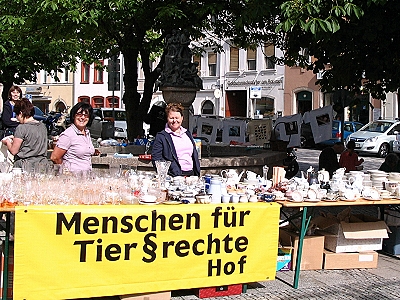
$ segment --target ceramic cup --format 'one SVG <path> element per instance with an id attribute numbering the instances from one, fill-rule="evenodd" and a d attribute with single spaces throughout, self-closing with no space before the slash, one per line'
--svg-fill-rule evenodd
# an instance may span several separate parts
<path id="1" fill-rule="evenodd" d="M 231 200 L 231 202 L 234 203 L 238 203 L 239 201 L 240 195 L 236 194 L 232 194 L 231 197 L 232 195 Z"/>
<path id="2" fill-rule="evenodd" d="M 221 197 L 222 203 L 229 203 L 231 200 L 232 196 L 229 194 L 223 194 Z"/>
<path id="3" fill-rule="evenodd" d="M 303 200 L 303 194 L 299 191 L 293 191 L 291 195 L 291 197 L 292 201 L 297 202 L 302 202 Z"/>
<path id="4" fill-rule="evenodd" d="M 262 197 L 263 200 L 267 202 L 271 202 L 275 200 L 276 199 L 276 195 L 272 193 L 264 193 Z"/>

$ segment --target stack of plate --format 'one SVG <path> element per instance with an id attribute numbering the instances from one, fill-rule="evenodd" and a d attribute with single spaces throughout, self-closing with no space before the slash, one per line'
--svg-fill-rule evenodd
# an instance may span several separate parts
<path id="1" fill-rule="evenodd" d="M 400 182 L 400 173 L 396 172 L 390 172 L 388 178 L 389 182 L 390 181 Z"/>
<path id="2" fill-rule="evenodd" d="M 373 188 L 374 187 L 380 190 L 384 189 L 384 185 L 385 183 L 388 179 L 388 173 L 378 170 L 371 170 L 369 171 L 370 175 Z"/>

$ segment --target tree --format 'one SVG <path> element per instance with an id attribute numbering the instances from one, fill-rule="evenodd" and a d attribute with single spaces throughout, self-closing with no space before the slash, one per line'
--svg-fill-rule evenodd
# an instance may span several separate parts
<path id="1" fill-rule="evenodd" d="M 164 63 L 163 49 L 165 37 L 175 29 L 187 29 L 192 38 L 200 41 L 211 30 L 217 39 L 229 36 L 236 45 L 249 45 L 255 41 L 260 42 L 260 37 L 265 36 L 268 28 L 273 30 L 276 21 L 270 17 L 272 10 L 276 16 L 280 1 L 271 1 L 266 4 L 259 0 L 225 1 L 206 0 L 202 1 L 176 0 L 159 1 L 149 0 L 62 0 L 58 1 L 48 0 L 37 1 L 31 0 L 25 0 L 28 6 L 36 3 L 37 11 L 28 17 L 41 19 L 49 10 L 52 15 L 52 21 L 56 23 L 57 28 L 63 32 L 70 38 L 74 37 L 80 41 L 80 57 L 88 63 L 97 59 L 110 57 L 119 52 L 123 53 L 125 72 L 123 77 L 125 90 L 123 98 L 127 113 L 128 133 L 129 141 L 141 134 L 143 118 L 149 108 L 155 84 Z M 143 97 L 138 93 L 138 60 L 141 61 L 145 79 Z M 160 63 L 154 68 L 150 67 L 152 60 L 157 53 L 161 55 Z M 207 39 L 206 43 L 209 47 L 213 43 Z M 212 45 L 218 50 L 218 42 Z M 248 30 L 254 26 L 256 30 Z M 275 36 L 269 29 L 269 34 Z M 249 33 L 243 36 L 245 32 Z"/>
<path id="2" fill-rule="evenodd" d="M 61 68 L 75 66 L 78 49 L 76 41 L 63 34 L 58 30 L 56 22 L 52 22 L 53 16 L 47 11 L 43 10 L 40 18 L 35 18 L 37 10 L 37 3 L 27 3 L 27 1 L 14 0 L 11 6 L 9 1 L 0 0 L 0 8 L 1 6 L 0 18 L 0 81 L 3 85 L 2 99 L 6 101 L 9 88 L 14 84 L 22 84 L 25 80 L 36 81 L 36 72 L 44 70 L 50 73 L 56 70 L 61 71 Z"/>
<path id="3" fill-rule="evenodd" d="M 362 92 L 369 92 L 376 98 L 385 99 L 385 93 L 397 91 L 400 80 L 400 72 L 398 72 L 400 65 L 400 51 L 398 47 L 400 40 L 400 21 L 397 17 L 400 11 L 400 2 L 393 0 L 373 0 L 365 1 L 361 0 L 323 1 L 313 0 L 315 1 L 287 1 L 281 7 L 283 12 L 281 22 L 277 29 L 286 31 L 286 37 L 281 47 L 285 50 L 285 62 L 290 65 L 301 64 L 316 73 L 325 69 L 322 79 L 317 82 L 321 85 L 323 91 L 331 92 L 336 90 L 345 89 L 353 94 L 358 94 Z M 313 56 L 314 60 L 310 62 L 300 55 L 300 50 L 307 48 L 307 54 Z"/>
<path id="4" fill-rule="evenodd" d="M 9 75 L 7 79 L 0 78 L 2 82 L 21 82 L 25 79 L 33 79 L 36 72 L 42 69 L 52 71 L 63 65 L 74 69 L 75 58 L 79 57 L 87 63 L 112 56 L 121 52 L 124 58 L 125 73 L 123 78 L 125 90 L 123 97 L 127 113 L 128 137 L 131 140 L 142 133 L 142 121 L 149 108 L 155 83 L 164 64 L 163 50 L 165 37 L 175 29 L 187 29 L 193 39 L 199 41 L 198 46 L 211 46 L 218 52 L 220 48 L 219 39 L 228 37 L 231 42 L 238 46 L 246 47 L 255 45 L 265 39 L 273 41 L 277 35 L 273 33 L 276 23 L 276 16 L 279 12 L 280 1 L 242 0 L 236 1 L 226 0 L 222 1 L 206 0 L 200 2 L 188 0 L 168 0 L 164 1 L 142 0 L 15 0 L 11 7 L 5 0 L 0 0 L 0 7 L 4 8 L 0 21 L 4 34 L 1 41 L 6 41 L 8 36 L 15 35 L 19 39 L 8 49 L 3 48 L 5 58 L 16 58 L 15 63 L 9 65 L 15 69 L 9 70 L 5 66 L 1 69 Z M 145 77 L 143 97 L 138 93 L 138 60 L 142 61 L 142 66 Z M 150 65 L 156 54 L 161 56 L 160 63 L 152 69 Z M 17 55 L 23 48 L 28 54 L 26 58 Z M 29 44 L 23 42 L 27 36 L 32 40 Z M 203 39 L 208 34 L 214 38 Z"/>

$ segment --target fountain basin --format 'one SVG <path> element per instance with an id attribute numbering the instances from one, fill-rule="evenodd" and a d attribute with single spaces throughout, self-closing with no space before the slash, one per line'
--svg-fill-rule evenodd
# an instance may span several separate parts
<path id="1" fill-rule="evenodd" d="M 235 169 L 239 172 L 246 170 L 252 171 L 262 176 L 262 168 L 265 164 L 269 166 L 269 177 L 272 177 L 272 166 L 282 166 L 283 159 L 286 157 L 286 153 L 257 148 L 233 146 L 228 146 L 210 145 L 210 157 L 205 146 L 202 147 L 202 157 L 200 161 L 201 169 L 201 175 L 208 174 L 220 174 L 221 171 L 228 168 Z M 155 171 L 151 162 L 139 159 L 138 155 L 143 154 L 145 150 L 145 146 L 132 145 L 125 147 L 102 147 L 98 149 L 102 153 L 107 153 L 107 156 L 103 157 L 96 156 L 92 157 L 93 168 L 107 168 L 118 165 L 129 165 L 143 171 Z M 131 158 L 113 158 L 114 153 L 131 153 L 135 156 Z"/>

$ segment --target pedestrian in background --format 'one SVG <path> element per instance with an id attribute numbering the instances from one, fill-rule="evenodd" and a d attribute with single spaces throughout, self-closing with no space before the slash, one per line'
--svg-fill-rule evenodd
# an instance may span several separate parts
<path id="1" fill-rule="evenodd" d="M 349 141 L 346 146 L 346 150 L 340 155 L 339 164 L 341 168 L 345 167 L 345 172 L 347 173 L 350 171 L 354 171 L 358 169 L 357 167 L 361 165 L 364 161 L 364 159 L 363 158 L 359 159 L 358 155 L 355 151 L 355 142 L 353 141 Z"/>
<path id="2" fill-rule="evenodd" d="M 389 153 L 386 157 L 384 162 L 383 162 L 379 168 L 379 170 L 387 172 L 400 172 L 400 160 L 397 154 L 395 153 Z"/>
<path id="3" fill-rule="evenodd" d="M 319 158 L 319 170 L 325 169 L 325 170 L 329 172 L 330 176 L 332 176 L 334 171 L 335 171 L 340 168 L 339 162 L 338 161 L 337 154 L 340 154 L 345 150 L 343 142 L 336 142 L 332 147 L 328 147 L 321 151 Z"/>
<path id="4" fill-rule="evenodd" d="M 16 118 L 16 115 L 13 109 L 14 109 L 15 103 L 21 99 L 22 95 L 22 91 L 20 87 L 15 85 L 12 85 L 8 92 L 8 101 L 4 102 L 2 114 L 1 118 L 2 118 L 3 129 L 4 131 L 4 136 L 7 136 L 14 135 L 15 130 L 19 123 Z"/>

